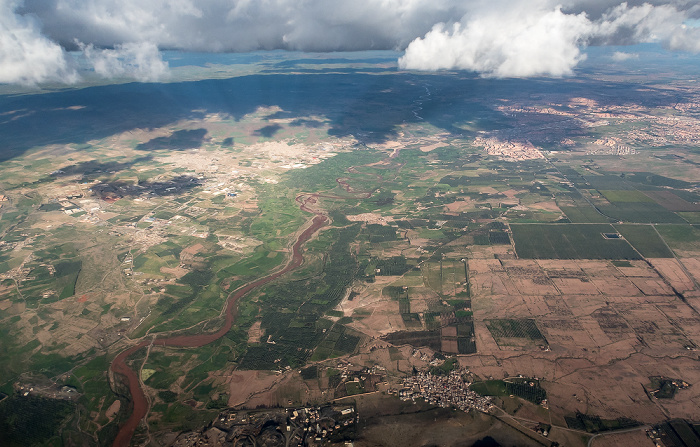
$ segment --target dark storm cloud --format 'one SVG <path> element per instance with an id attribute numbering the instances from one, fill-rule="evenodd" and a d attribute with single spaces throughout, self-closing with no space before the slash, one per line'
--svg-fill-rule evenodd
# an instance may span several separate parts
<path id="1" fill-rule="evenodd" d="M 671 50 L 700 51 L 700 30 L 685 23 L 700 16 L 700 10 L 695 1 L 675 0 L 629 1 L 625 3 L 607 0 L 204 0 L 27 0 L 0 0 L 0 82 L 36 83 L 46 81 L 74 82 L 79 76 L 64 53 L 66 48 L 79 49 L 97 73 L 107 77 L 130 76 L 142 80 L 157 80 L 167 73 L 167 65 L 161 59 L 159 50 L 170 49 L 217 52 L 280 49 L 315 51 L 337 51 L 375 49 L 407 50 L 399 62 L 402 68 L 428 70 L 450 68 L 474 70 L 488 76 L 568 75 L 582 58 L 581 48 L 590 44 L 597 45 L 660 42 Z"/>

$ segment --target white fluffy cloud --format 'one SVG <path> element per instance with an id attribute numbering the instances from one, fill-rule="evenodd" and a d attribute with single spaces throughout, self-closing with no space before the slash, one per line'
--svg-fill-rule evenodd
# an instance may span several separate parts
<path id="1" fill-rule="evenodd" d="M 668 46 L 671 50 L 684 51 L 695 53 L 700 53 L 700 28 L 692 28 L 684 25 L 672 31 L 668 40 Z"/>
<path id="2" fill-rule="evenodd" d="M 68 58 L 63 47 L 42 33 L 40 21 L 32 14 L 19 15 L 15 12 L 20 3 L 8 0 L 0 0 L 0 83 L 13 83 L 31 85 L 48 82 L 74 83 L 80 79 L 72 59 Z M 150 42 L 126 42 L 116 44 L 113 49 L 98 49 L 92 44 L 78 44 L 86 60 L 96 73 L 108 78 L 121 77 L 134 78 L 141 81 L 155 81 L 167 75 L 168 65 L 162 60 L 157 44 Z"/>
<path id="3" fill-rule="evenodd" d="M 582 0 L 148 0 L 0 0 L 0 82 L 40 82 L 54 79 L 75 80 L 75 72 L 67 61 L 65 49 L 82 48 L 87 61 L 92 63 L 96 72 L 108 76 L 128 76 L 149 80 L 159 79 L 167 68 L 154 49 L 179 49 L 193 51 L 246 51 L 262 49 L 282 49 L 316 51 L 334 51 L 376 49 L 406 49 L 405 55 L 400 61 L 401 67 L 428 70 L 460 68 L 500 77 L 545 75 L 560 76 L 569 74 L 583 58 L 581 49 L 587 45 L 626 44 L 641 42 L 662 42 L 667 49 L 700 52 L 700 30 L 684 25 L 700 18 L 700 5 L 688 0 Z M 75 42 L 85 42 L 81 48 Z"/>
<path id="4" fill-rule="evenodd" d="M 423 37 L 409 43 L 404 56 L 398 61 L 401 68 L 425 70 L 450 69 L 466 69 L 479 72 L 487 76 L 506 77 L 543 76 L 561 76 L 569 74 L 583 58 L 580 48 L 590 44 L 630 44 L 646 42 L 661 42 L 672 50 L 700 52 L 700 29 L 684 26 L 685 19 L 698 8 L 682 10 L 671 4 L 654 5 L 647 3 L 636 6 L 622 3 L 609 9 L 598 18 L 592 19 L 585 11 L 564 13 L 561 5 L 553 5 L 547 0 L 513 0 L 490 3 L 500 6 L 495 8 L 482 8 L 465 14 L 459 22 L 450 27 L 439 24 Z"/>
<path id="5" fill-rule="evenodd" d="M 159 50 L 154 43 L 127 43 L 118 45 L 113 49 L 97 49 L 91 44 L 86 46 L 81 44 L 80 46 L 86 58 L 96 73 L 108 78 L 123 77 L 131 77 L 141 81 L 156 81 L 167 76 L 168 70 L 168 64 L 162 60 Z"/>
<path id="6" fill-rule="evenodd" d="M 542 7 L 530 8 L 521 3 L 515 7 L 490 11 L 482 14 L 465 16 L 462 21 L 449 28 L 441 24 L 434 27 L 425 37 L 414 40 L 408 47 L 405 54 L 398 62 L 401 68 L 432 70 L 457 68 L 471 70 L 499 77 L 548 75 L 559 76 L 570 74 L 573 68 L 582 58 L 579 47 L 590 30 L 591 24 L 584 14 L 564 14 L 559 7 L 548 10 Z"/>
<path id="7" fill-rule="evenodd" d="M 76 73 L 69 65 L 60 46 L 42 35 L 36 20 L 30 16 L 19 16 L 14 14 L 15 3 L 4 0 L 0 0 L 0 83 L 10 83 L 33 84 L 50 81 L 74 82 L 77 78 Z"/>

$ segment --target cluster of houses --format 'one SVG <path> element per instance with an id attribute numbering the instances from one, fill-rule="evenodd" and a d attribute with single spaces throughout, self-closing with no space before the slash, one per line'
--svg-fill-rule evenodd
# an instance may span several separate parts
<path id="1" fill-rule="evenodd" d="M 472 384 L 463 378 L 469 374 L 468 369 L 458 368 L 444 375 L 434 375 L 429 372 L 420 372 L 403 380 L 402 388 L 394 391 L 402 400 L 415 400 L 420 398 L 427 402 L 444 408 L 455 407 L 465 411 L 475 409 L 487 413 L 492 406 L 492 401 L 490 397 L 482 396 L 468 388 Z"/>
<path id="2" fill-rule="evenodd" d="M 354 405 L 325 405 L 297 408 L 276 408 L 252 410 L 242 410 L 226 409 L 208 426 L 197 432 L 188 432 L 180 434 L 172 445 L 176 447 L 218 447 L 229 446 L 304 447 L 327 445 L 352 445 L 358 416 Z"/>
<path id="3" fill-rule="evenodd" d="M 328 440 L 334 432 L 342 430 L 356 423 L 356 415 L 354 406 L 336 407 L 314 407 L 288 410 L 290 425 L 287 426 L 287 431 L 291 430 L 295 427 L 301 429 L 291 437 L 289 445 L 300 446 L 315 444 L 321 444 Z"/>

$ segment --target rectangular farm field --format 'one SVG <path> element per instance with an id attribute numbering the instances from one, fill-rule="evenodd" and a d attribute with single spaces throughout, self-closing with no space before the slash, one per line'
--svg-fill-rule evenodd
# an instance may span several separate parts
<path id="1" fill-rule="evenodd" d="M 652 258 L 664 258 L 673 257 L 673 255 L 664 242 L 651 225 L 615 225 L 615 227 L 630 244 L 645 257 Z"/>
<path id="2" fill-rule="evenodd" d="M 510 224 L 518 257 L 525 259 L 639 259 L 640 257 L 625 239 L 605 237 L 604 234 L 617 234 L 616 230 L 611 225 L 603 224 Z"/>
<path id="3" fill-rule="evenodd" d="M 605 196 L 608 201 L 613 202 L 643 202 L 652 203 L 655 201 L 653 199 L 641 192 L 636 190 L 599 190 L 599 192 Z"/>
<path id="4" fill-rule="evenodd" d="M 587 205 L 575 206 L 559 206 L 562 211 L 571 222 L 578 223 L 605 223 L 611 221 L 594 209 L 591 205 Z"/>
<path id="5" fill-rule="evenodd" d="M 645 191 L 645 194 L 669 211 L 692 212 L 696 212 L 700 211 L 700 204 L 689 202 L 683 199 L 671 191 L 663 190 L 661 191 Z"/>
<path id="6" fill-rule="evenodd" d="M 700 225 L 657 225 L 656 228 L 659 232 L 667 244 L 674 250 L 700 250 Z"/>
<path id="7" fill-rule="evenodd" d="M 621 221 L 633 223 L 686 223 L 681 217 L 658 204 L 652 201 L 646 202 L 641 201 L 627 202 L 616 201 L 608 205 L 598 205 L 601 212 L 617 221 Z"/>

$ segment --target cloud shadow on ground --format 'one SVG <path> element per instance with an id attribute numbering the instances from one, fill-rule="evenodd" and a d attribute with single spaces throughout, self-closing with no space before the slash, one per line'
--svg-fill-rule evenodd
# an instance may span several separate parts
<path id="1" fill-rule="evenodd" d="M 136 146 L 137 150 L 147 151 L 156 150 L 174 150 L 179 151 L 191 149 L 200 148 L 205 140 L 207 129 L 195 129 L 193 130 L 180 130 L 173 133 L 172 135 L 163 137 L 157 137 Z"/>
<path id="2" fill-rule="evenodd" d="M 447 72 L 439 75 L 407 73 L 383 74 L 281 74 L 253 75 L 222 79 L 166 83 L 134 83 L 92 87 L 32 95 L 0 96 L 0 116 L 13 116 L 0 123 L 0 162 L 17 156 L 34 147 L 50 144 L 82 143 L 137 129 L 152 129 L 170 126 L 180 121 L 201 119 L 210 113 L 220 113 L 238 120 L 262 107 L 279 106 L 293 125 L 317 126 L 308 116 L 323 117 L 330 127 L 329 134 L 337 137 L 354 136 L 367 145 L 396 138 L 400 124 L 424 122 L 455 135 L 474 136 L 478 130 L 509 129 L 512 121 L 497 107 L 515 101 L 528 102 L 554 95 L 560 100 L 577 97 L 591 98 L 602 104 L 637 104 L 647 108 L 678 102 L 677 92 L 631 82 L 594 80 L 578 78 L 560 79 L 486 79 L 464 72 Z M 206 137 L 206 129 L 179 130 L 169 137 L 159 137 L 138 146 L 139 150 L 184 150 L 201 146 Z M 568 132 L 586 131 L 579 122 L 570 119 L 564 124 L 561 117 L 531 114 L 533 119 L 541 119 L 544 124 L 565 125 Z M 257 130 L 261 136 L 275 136 L 277 123 Z"/>

